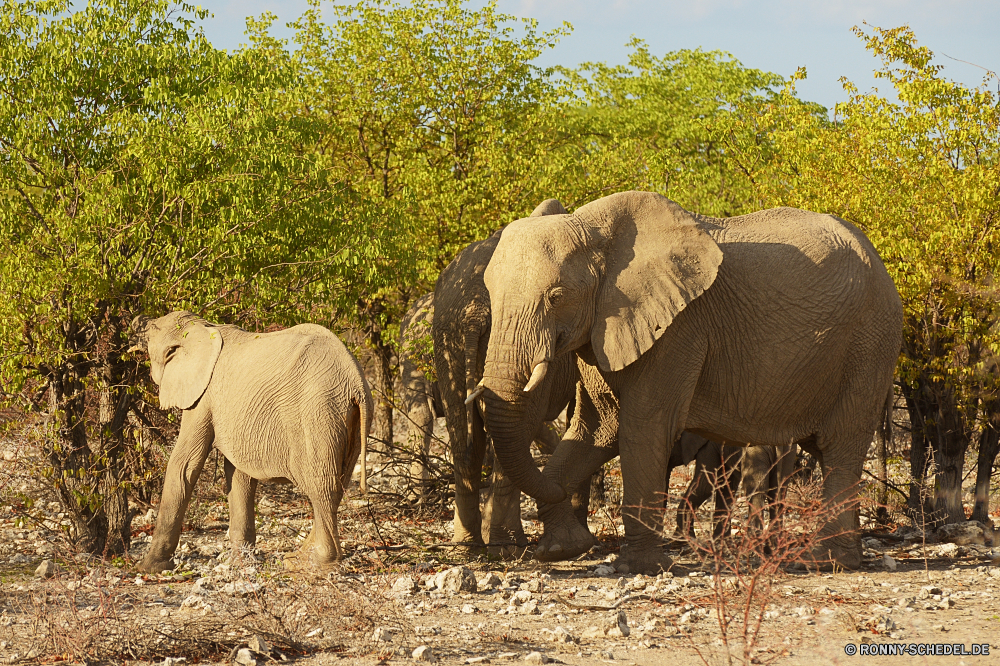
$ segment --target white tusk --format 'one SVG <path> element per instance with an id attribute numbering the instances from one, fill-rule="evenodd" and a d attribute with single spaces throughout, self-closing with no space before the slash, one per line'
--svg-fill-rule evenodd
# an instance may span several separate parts
<path id="1" fill-rule="evenodd" d="M 548 360 L 543 360 L 536 364 L 528 381 L 524 387 L 523 391 L 527 393 L 533 391 L 544 379 L 550 363 Z"/>
<path id="2" fill-rule="evenodd" d="M 484 392 L 486 388 L 484 384 L 485 378 L 483 378 L 468 396 L 465 401 L 465 405 L 470 405 L 475 400 Z"/>

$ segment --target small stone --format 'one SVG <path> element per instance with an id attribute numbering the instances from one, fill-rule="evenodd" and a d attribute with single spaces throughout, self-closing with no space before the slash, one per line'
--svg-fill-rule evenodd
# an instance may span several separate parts
<path id="1" fill-rule="evenodd" d="M 377 627 L 372 634 L 372 641 L 376 643 L 391 642 L 393 638 L 393 631 L 387 627 Z"/>
<path id="2" fill-rule="evenodd" d="M 530 615 L 538 615 L 539 612 L 536 600 L 531 600 L 526 602 L 521 605 L 518 612 L 521 614 Z"/>
<path id="3" fill-rule="evenodd" d="M 606 576 L 611 575 L 615 573 L 615 569 L 609 565 L 605 564 L 601 564 L 596 567 L 593 573 L 598 576 Z"/>
<path id="4" fill-rule="evenodd" d="M 435 658 L 430 647 L 426 645 L 421 645 L 412 652 L 412 659 L 416 661 L 434 661 Z"/>
<path id="5" fill-rule="evenodd" d="M 321 627 L 312 630 L 305 635 L 306 638 L 314 638 L 323 637 L 324 633 L 324 629 Z"/>
<path id="6" fill-rule="evenodd" d="M 576 640 L 568 630 L 561 626 L 557 626 L 553 630 L 543 629 L 540 632 L 545 639 L 553 642 L 571 644 L 576 642 Z"/>
<path id="7" fill-rule="evenodd" d="M 630 634 L 630 629 L 628 625 L 627 617 L 624 611 L 618 611 L 608 616 L 606 624 L 606 635 L 612 637 L 628 637 Z"/>
<path id="8" fill-rule="evenodd" d="M 599 653 L 600 657 L 607 660 L 614 660 L 615 658 L 613 651 L 609 650 L 604 650 Z"/>
<path id="9" fill-rule="evenodd" d="M 528 581 L 520 585 L 520 589 L 528 591 L 532 593 L 540 593 L 543 588 L 543 582 L 539 579 L 535 578 Z"/>
<path id="10" fill-rule="evenodd" d="M 448 594 L 456 594 L 462 592 L 476 592 L 478 587 L 475 575 L 472 571 L 465 567 L 460 566 L 448 569 L 436 575 L 434 579 L 436 589 Z"/>
<path id="11" fill-rule="evenodd" d="M 401 576 L 392 584 L 391 592 L 395 595 L 407 595 L 418 589 L 418 584 L 411 576 Z"/>
<path id="12" fill-rule="evenodd" d="M 257 666 L 258 662 L 253 651 L 248 648 L 240 648 L 238 651 L 234 661 L 238 664 L 245 666 Z"/>
<path id="13" fill-rule="evenodd" d="M 476 613 L 478 609 L 474 605 L 468 604 L 464 604 L 461 609 L 461 613 L 466 614 L 472 614 Z"/>
<path id="14" fill-rule="evenodd" d="M 35 576 L 47 579 L 54 577 L 59 572 L 59 568 L 55 563 L 47 559 L 41 562 L 35 571 Z"/>
<path id="15" fill-rule="evenodd" d="M 939 557 L 946 557 L 953 558 L 959 555 L 959 546 L 954 543 L 944 543 L 937 547 L 937 552 Z"/>
<path id="16" fill-rule="evenodd" d="M 255 652 L 262 655 L 267 655 L 271 652 L 271 648 L 260 636 L 253 636 L 248 642 L 248 647 Z"/>
<path id="17" fill-rule="evenodd" d="M 520 605 L 529 601 L 532 599 L 532 593 L 527 590 L 520 590 L 513 594 L 512 601 L 515 605 Z"/>
<path id="18" fill-rule="evenodd" d="M 886 571 L 895 572 L 897 569 L 897 564 L 895 560 L 888 554 L 884 554 L 882 560 L 883 566 Z"/>
<path id="19" fill-rule="evenodd" d="M 549 663 L 553 660 L 551 658 L 536 651 L 528 653 L 523 660 L 529 663 L 540 663 L 542 664 Z"/>
<path id="20" fill-rule="evenodd" d="M 501 585 L 502 581 L 496 573 L 490 572 L 489 574 L 477 580 L 477 587 L 479 591 L 485 591 L 493 589 Z"/>

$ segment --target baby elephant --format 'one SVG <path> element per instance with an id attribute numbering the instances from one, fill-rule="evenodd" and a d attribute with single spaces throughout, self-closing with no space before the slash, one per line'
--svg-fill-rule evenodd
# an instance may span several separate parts
<path id="1" fill-rule="evenodd" d="M 286 558 L 286 566 L 301 558 L 301 564 L 327 565 L 342 556 L 337 524 L 337 510 L 360 453 L 363 460 L 373 407 L 370 391 L 358 362 L 335 335 L 321 326 L 306 324 L 271 333 L 249 333 L 233 326 L 213 325 L 188 312 L 174 312 L 158 319 L 146 321 L 137 334 L 135 347 L 148 350 L 153 381 L 159 386 L 160 407 L 184 409 L 178 439 L 169 458 L 154 538 L 138 569 L 149 574 L 172 568 L 171 558 L 178 544 L 184 514 L 205 461 L 213 445 L 226 458 L 226 484 L 230 507 L 230 537 L 233 547 L 255 544 L 254 499 L 258 481 L 293 482 L 309 496 L 314 511 L 314 527 L 298 553 Z M 363 493 L 366 481 L 363 461 L 361 483 Z"/>

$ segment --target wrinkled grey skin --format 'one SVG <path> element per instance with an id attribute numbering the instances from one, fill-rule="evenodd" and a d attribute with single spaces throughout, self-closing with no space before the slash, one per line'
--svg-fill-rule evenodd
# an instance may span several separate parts
<path id="1" fill-rule="evenodd" d="M 519 434 L 534 396 L 524 390 L 529 380 L 571 353 L 595 366 L 620 404 L 619 444 L 623 478 L 626 543 L 618 562 L 633 572 L 651 572 L 670 566 L 660 541 L 661 503 L 670 451 L 683 429 L 725 443 L 778 446 L 795 442 L 818 458 L 824 473 L 824 497 L 837 514 L 823 529 L 812 561 L 856 570 L 861 561 L 857 508 L 843 504 L 855 498 L 866 453 L 888 396 L 901 341 L 902 309 L 897 291 L 871 243 L 859 230 L 837 217 L 786 208 L 723 219 L 695 215 L 654 193 L 624 192 L 590 203 L 574 213 L 514 222 L 504 230 L 484 275 L 493 314 L 484 378 L 487 424 L 496 441 L 527 441 Z M 569 432 L 552 457 L 560 463 L 540 474 L 531 463 L 527 447 L 495 449 L 502 465 L 521 491 L 557 507 L 592 469 L 592 457 Z M 544 516 L 548 552 L 558 545 L 563 558 L 579 554 L 584 540 L 569 533 L 579 531 L 563 512 Z"/>
<path id="2" fill-rule="evenodd" d="M 255 545 L 254 500 L 258 481 L 294 483 L 309 496 L 314 512 L 314 528 L 298 552 L 285 562 L 326 566 L 342 556 L 337 523 L 338 508 L 368 434 L 373 410 L 370 390 L 358 362 L 335 335 L 321 326 L 306 324 L 271 333 L 250 333 L 232 326 L 215 326 L 187 312 L 175 312 L 146 323 L 134 342 L 149 353 L 152 380 L 159 386 L 160 407 L 183 409 L 179 435 L 168 462 L 154 538 L 138 569 L 151 574 L 171 568 L 189 499 L 208 455 L 213 446 L 226 458 L 226 484 L 230 507 L 230 540 L 234 547 Z"/>
<path id="3" fill-rule="evenodd" d="M 433 329 L 435 367 L 446 420 L 455 472 L 456 494 L 453 538 L 455 542 L 471 544 L 473 551 L 482 548 L 487 543 L 515 544 L 515 547 L 489 548 L 491 554 L 506 556 L 521 552 L 527 544 L 520 518 L 520 492 L 510 482 L 500 465 L 495 465 L 491 497 L 484 518 L 479 503 L 480 480 L 488 441 L 479 399 L 466 406 L 465 402 L 482 377 L 491 321 L 489 296 L 482 277 L 503 230 L 489 238 L 472 244 L 462 251 L 440 274 L 435 287 Z M 545 422 L 556 418 L 572 398 L 577 378 L 574 359 L 566 357 L 555 368 L 545 383 L 534 395 L 530 415 L 526 415 L 526 447 L 535 439 L 543 450 L 553 450 L 560 437 Z M 566 211 L 558 201 L 546 200 L 534 210 L 530 218 Z"/>
<path id="4" fill-rule="evenodd" d="M 429 477 L 427 458 L 433 433 L 434 419 L 444 415 L 438 383 L 428 378 L 425 369 L 433 367 L 433 355 L 427 352 L 425 341 L 431 339 L 434 307 L 433 292 L 416 299 L 401 321 L 400 342 L 400 389 L 401 407 L 408 420 L 410 436 L 408 444 L 417 446 L 421 462 L 413 463 L 410 474 L 425 483 Z"/>

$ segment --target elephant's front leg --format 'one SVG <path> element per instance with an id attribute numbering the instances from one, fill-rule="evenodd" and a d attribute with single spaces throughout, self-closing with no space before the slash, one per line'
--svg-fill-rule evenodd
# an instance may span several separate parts
<path id="1" fill-rule="evenodd" d="M 539 504 L 539 517 L 543 521 L 544 531 L 533 556 L 540 561 L 555 561 L 567 559 L 587 552 L 594 544 L 596 540 L 589 530 L 586 520 L 588 507 L 590 477 L 604 464 L 618 455 L 617 408 L 609 404 L 606 397 L 580 385 L 578 389 L 576 408 L 572 423 L 543 471 L 545 475 L 571 491 L 572 495 L 559 504 Z"/>
<path id="2" fill-rule="evenodd" d="M 147 573 L 156 573 L 173 567 L 172 558 L 178 544 L 185 513 L 195 485 L 210 451 L 214 435 L 206 401 L 194 409 L 184 412 L 178 439 L 168 461 L 154 537 L 146 554 L 138 566 L 138 570 Z"/>
<path id="3" fill-rule="evenodd" d="M 453 525 L 455 542 L 467 544 L 470 554 L 479 554 L 485 545 L 482 532 L 482 515 L 480 507 L 480 484 L 486 448 L 486 433 L 481 414 L 477 408 L 470 408 L 468 412 L 469 424 L 464 448 L 453 442 L 452 451 L 455 474 L 455 509 Z"/>
<path id="4" fill-rule="evenodd" d="M 520 512 L 520 491 L 505 474 L 498 460 L 494 456 L 493 478 L 487 510 L 483 512 L 484 532 L 488 532 L 488 554 L 503 558 L 521 557 L 527 546 L 527 538 L 524 532 Z"/>
<path id="5" fill-rule="evenodd" d="M 246 548 L 252 549 L 256 542 L 255 514 L 254 510 L 257 481 L 238 469 L 226 457 L 224 466 L 226 489 L 229 501 L 230 517 L 229 537 L 232 548 L 235 552 L 239 552 Z"/>

